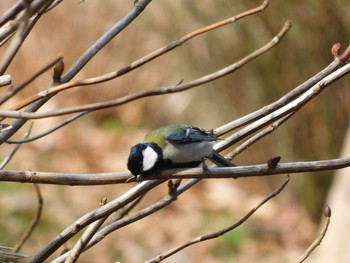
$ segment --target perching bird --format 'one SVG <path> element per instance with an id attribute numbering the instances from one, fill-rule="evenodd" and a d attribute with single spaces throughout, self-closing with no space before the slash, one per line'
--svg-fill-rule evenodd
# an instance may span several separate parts
<path id="1" fill-rule="evenodd" d="M 152 131 L 144 137 L 144 142 L 135 145 L 131 149 L 127 165 L 130 172 L 137 177 L 137 180 L 140 181 L 142 177 L 153 173 L 158 172 L 162 169 L 179 168 L 188 168 L 197 166 L 202 162 L 204 165 L 204 159 L 208 158 L 214 163 L 220 166 L 236 166 L 216 152 L 213 147 L 218 138 L 214 132 L 183 124 L 176 124 L 161 127 Z"/>

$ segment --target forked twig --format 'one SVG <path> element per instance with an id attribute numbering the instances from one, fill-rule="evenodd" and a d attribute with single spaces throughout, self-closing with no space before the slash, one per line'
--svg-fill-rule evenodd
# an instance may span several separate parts
<path id="1" fill-rule="evenodd" d="M 284 183 L 275 191 L 273 192 L 263 200 L 255 207 L 252 209 L 244 216 L 239 220 L 230 226 L 215 232 L 197 237 L 182 244 L 157 256 L 154 258 L 147 261 L 145 262 L 150 263 L 160 262 L 167 258 L 184 249 L 185 248 L 200 242 L 216 238 L 223 235 L 236 228 L 242 224 L 246 221 L 263 205 L 270 200 L 276 196 L 281 193 L 281 192 L 285 187 L 288 183 L 290 179 L 289 176 L 288 176 Z"/>

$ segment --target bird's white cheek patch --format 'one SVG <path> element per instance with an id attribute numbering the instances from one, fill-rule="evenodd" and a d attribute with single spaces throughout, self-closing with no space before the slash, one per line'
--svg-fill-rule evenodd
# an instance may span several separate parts
<path id="1" fill-rule="evenodd" d="M 145 148 L 142 152 L 143 156 L 143 171 L 147 171 L 153 168 L 158 158 L 158 155 L 154 149 L 148 146 L 149 147 Z"/>

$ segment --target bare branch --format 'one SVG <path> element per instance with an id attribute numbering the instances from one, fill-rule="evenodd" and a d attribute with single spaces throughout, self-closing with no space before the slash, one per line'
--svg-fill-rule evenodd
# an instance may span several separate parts
<path id="1" fill-rule="evenodd" d="M 305 261 L 310 255 L 321 243 L 326 234 L 330 222 L 331 214 L 331 210 L 329 206 L 327 206 L 324 211 L 324 214 L 325 220 L 322 227 L 320 234 L 320 235 L 310 246 L 305 252 L 302 256 L 298 261 L 298 263 L 301 263 Z"/>
<path id="2" fill-rule="evenodd" d="M 160 262 L 169 257 L 184 249 L 185 248 L 201 242 L 216 238 L 225 234 L 233 230 L 242 224 L 246 221 L 263 205 L 270 200 L 276 196 L 281 193 L 281 192 L 289 182 L 289 176 L 288 176 L 285 182 L 275 191 L 268 196 L 263 200 L 255 207 L 248 212 L 248 213 L 235 223 L 225 228 L 215 232 L 197 237 L 182 244 L 172 249 L 165 252 L 150 260 L 146 261 L 148 263 L 153 263 Z"/>
<path id="3" fill-rule="evenodd" d="M 99 219 L 111 214 L 112 213 L 123 207 L 127 204 L 138 198 L 144 194 L 148 191 L 160 184 L 164 182 L 164 180 L 155 181 L 143 182 L 135 186 L 131 189 L 122 195 L 101 207 L 98 208 L 90 212 L 77 220 L 69 226 L 55 238 L 50 242 L 37 254 L 32 258 L 31 263 L 36 263 L 43 262 L 53 253 L 61 246 L 67 241 L 78 233 L 82 229 Z"/>
<path id="4" fill-rule="evenodd" d="M 257 57 L 265 53 L 278 44 L 281 38 L 287 33 L 291 26 L 290 22 L 288 20 L 279 33 L 269 42 L 265 45 L 237 62 L 215 72 L 194 80 L 193 81 L 175 86 L 161 88 L 137 93 L 112 100 L 99 103 L 95 103 L 72 107 L 63 108 L 58 110 L 49 111 L 41 113 L 24 112 L 4 110 L 0 110 L 0 116 L 5 117 L 29 119 L 35 119 L 56 116 L 85 111 L 93 111 L 122 105 L 135 100 L 147 97 L 167 94 L 172 93 L 181 92 L 189 89 L 212 81 L 227 75 L 237 70 Z M 47 96 L 43 92 L 42 97 Z"/>
<path id="5" fill-rule="evenodd" d="M 123 227 L 133 223 L 152 214 L 169 205 L 173 202 L 177 200 L 178 196 L 179 196 L 186 191 L 199 182 L 202 179 L 191 179 L 189 180 L 170 194 L 169 194 L 161 200 L 152 205 L 148 206 L 148 207 L 141 210 L 120 220 L 116 220 L 110 223 L 97 232 L 95 236 L 91 240 L 87 246 L 85 250 L 89 249 L 101 241 L 109 234 Z M 69 252 L 68 252 L 58 257 L 51 263 L 62 263 L 67 256 Z"/>
<path id="6" fill-rule="evenodd" d="M 350 157 L 344 157 L 344 158 L 305 162 L 279 163 L 273 170 L 266 164 L 229 167 L 213 167 L 209 168 L 210 173 L 203 172 L 203 168 L 179 169 L 162 170 L 161 175 L 150 175 L 142 179 L 154 181 L 174 179 L 197 178 L 215 179 L 222 178 L 236 178 L 260 176 L 267 176 L 281 174 L 289 174 L 324 171 L 341 169 L 350 166 Z M 52 173 L 48 172 L 26 171 L 3 170 L 0 173 L 0 181 L 12 182 L 31 183 L 66 185 L 101 185 L 127 183 L 135 182 L 136 179 L 128 172 L 105 173 L 85 174 Z"/>
<path id="7" fill-rule="evenodd" d="M 325 77 L 298 97 L 291 101 L 287 104 L 271 113 L 268 115 L 257 120 L 253 123 L 246 126 L 230 136 L 215 145 L 215 149 L 219 151 L 226 149 L 235 143 L 253 133 L 265 126 L 268 125 L 276 120 L 285 116 L 293 112 L 293 114 L 309 101 L 317 95 L 332 83 L 350 72 L 350 64 L 347 64 Z"/>

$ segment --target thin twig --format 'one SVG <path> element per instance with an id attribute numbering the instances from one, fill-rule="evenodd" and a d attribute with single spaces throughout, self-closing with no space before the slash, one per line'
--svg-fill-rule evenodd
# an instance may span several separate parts
<path id="1" fill-rule="evenodd" d="M 230 65 L 215 72 L 186 83 L 174 86 L 170 86 L 136 93 L 119 98 L 99 103 L 95 103 L 78 106 L 62 108 L 58 110 L 43 112 L 39 113 L 14 111 L 8 110 L 0 110 L 0 116 L 5 117 L 29 119 L 36 119 L 56 116 L 85 111 L 93 111 L 113 107 L 122 105 L 142 98 L 161 95 L 172 93 L 181 92 L 201 85 L 215 80 L 227 75 L 237 70 L 249 62 L 268 51 L 278 44 L 282 37 L 287 33 L 291 26 L 290 22 L 288 20 L 281 30 L 273 39 L 263 46 L 235 63 Z M 43 96 L 47 96 L 43 92 Z"/>
<path id="2" fill-rule="evenodd" d="M 69 124 L 75 121 L 81 117 L 82 117 L 90 112 L 87 111 L 86 112 L 82 112 L 78 114 L 56 126 L 52 128 L 45 132 L 39 134 L 35 136 L 29 138 L 17 140 L 9 140 L 5 142 L 8 144 L 21 144 L 31 142 L 37 140 L 46 136 L 52 133 Z"/>
<path id="3" fill-rule="evenodd" d="M 252 209 L 244 216 L 239 220 L 233 224 L 225 228 L 215 232 L 197 237 L 182 244 L 176 247 L 161 254 L 150 260 L 146 261 L 147 263 L 151 263 L 160 262 L 167 258 L 184 249 L 185 248 L 201 242 L 216 238 L 225 234 L 233 230 L 241 225 L 246 221 L 263 205 L 270 200 L 276 196 L 281 193 L 281 192 L 289 182 L 289 176 L 288 176 L 284 183 L 275 191 L 273 192 L 263 200 L 255 207 Z"/>
<path id="4" fill-rule="evenodd" d="M 32 221 L 30 225 L 27 229 L 23 234 L 18 242 L 15 246 L 15 251 L 18 252 L 24 244 L 29 238 L 37 226 L 40 220 L 42 212 L 43 206 L 43 200 L 39 185 L 35 184 L 33 184 L 36 193 L 38 205 L 36 214 Z"/>
<path id="5" fill-rule="evenodd" d="M 329 206 L 327 206 L 324 211 L 324 214 L 325 220 L 321 229 L 319 237 L 315 240 L 305 252 L 298 261 L 298 263 L 301 263 L 305 261 L 310 255 L 321 243 L 327 232 L 330 221 L 331 215 L 331 210 Z"/>

